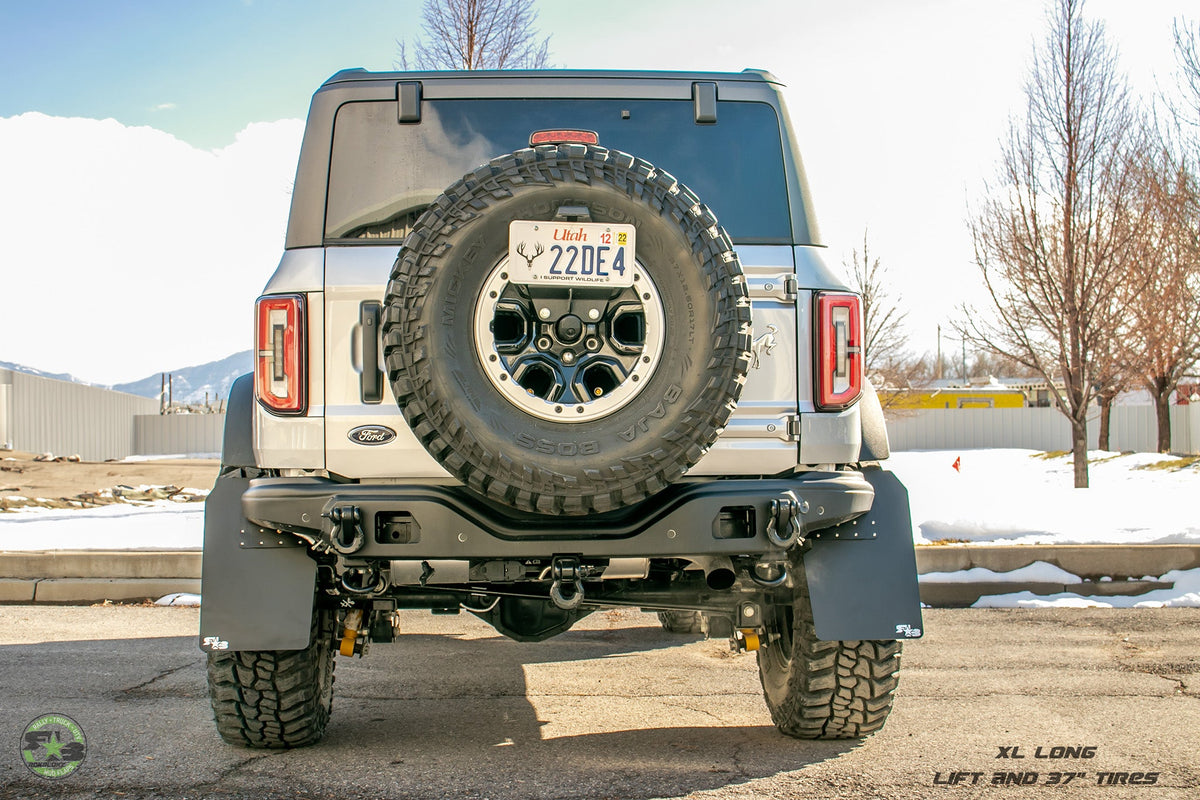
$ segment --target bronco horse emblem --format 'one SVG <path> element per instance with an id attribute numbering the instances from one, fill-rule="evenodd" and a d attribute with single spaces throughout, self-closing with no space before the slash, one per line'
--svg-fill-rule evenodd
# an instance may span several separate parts
<path id="1" fill-rule="evenodd" d="M 753 360 L 751 367 L 758 370 L 761 366 L 761 360 L 763 356 L 769 356 L 777 345 L 775 334 L 778 333 L 778 328 L 772 324 L 767 324 L 767 332 L 753 340 L 752 347 Z"/>

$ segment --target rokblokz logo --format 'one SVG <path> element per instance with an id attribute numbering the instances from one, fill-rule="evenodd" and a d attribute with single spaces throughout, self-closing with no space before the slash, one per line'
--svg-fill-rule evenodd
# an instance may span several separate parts
<path id="1" fill-rule="evenodd" d="M 86 755 L 86 741 L 81 727 L 71 718 L 58 713 L 40 715 L 26 727 L 22 735 L 21 750 L 24 763 L 35 775 L 50 779 L 60 779 L 72 774 L 82 763 Z"/>

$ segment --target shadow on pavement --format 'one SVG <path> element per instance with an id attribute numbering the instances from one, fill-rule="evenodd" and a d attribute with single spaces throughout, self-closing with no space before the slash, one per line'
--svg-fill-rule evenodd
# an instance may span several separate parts
<path id="1" fill-rule="evenodd" d="M 33 716 L 53 710 L 72 715 L 90 739 L 88 760 L 72 778 L 52 785 L 27 774 L 16 753 L 0 759 L 0 796 L 63 796 L 121 790 L 129 797 L 218 790 L 231 796 L 350 797 L 482 796 L 497 798 L 672 796 L 767 777 L 835 757 L 859 745 L 855 742 L 802 742 L 782 736 L 772 726 L 750 665 L 712 656 L 715 644 L 665 633 L 649 626 L 573 631 L 541 644 L 517 643 L 498 637 L 479 638 L 478 625 L 470 622 L 453 634 L 404 634 L 392 645 L 375 645 L 366 659 L 338 659 L 333 716 L 324 741 L 308 749 L 277 752 L 252 751 L 225 745 L 216 736 L 207 702 L 203 661 L 192 637 L 70 642 L 0 646 L 0 672 L 9 686 L 19 687 L 0 716 L 0 735 L 15 738 Z"/>

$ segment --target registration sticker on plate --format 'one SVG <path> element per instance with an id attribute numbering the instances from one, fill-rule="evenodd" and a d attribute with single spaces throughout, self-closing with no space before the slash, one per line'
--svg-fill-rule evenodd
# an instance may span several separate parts
<path id="1" fill-rule="evenodd" d="M 626 224 L 598 223 L 571 223 L 517 220 L 510 223 L 509 236 L 509 264 L 510 282 L 530 284 L 579 285 L 626 287 L 633 284 L 635 267 L 635 226 Z"/>

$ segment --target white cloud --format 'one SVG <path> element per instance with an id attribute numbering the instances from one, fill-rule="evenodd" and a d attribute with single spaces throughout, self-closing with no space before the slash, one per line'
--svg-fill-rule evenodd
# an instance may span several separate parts
<path id="1" fill-rule="evenodd" d="M 282 251 L 291 188 L 303 127 L 300 119 L 250 124 L 228 147 L 206 152 L 150 127 L 127 127 L 113 120 L 50 117 L 36 112 L 0 119 L 0 349 L 0 358 L 105 383 L 137 379 L 153 373 L 212 360 L 251 346 L 253 301 L 275 267 Z"/>
<path id="2" fill-rule="evenodd" d="M 173 102 L 166 102 L 155 105 L 152 110 L 158 111 L 173 110 L 177 108 L 177 104 Z"/>

